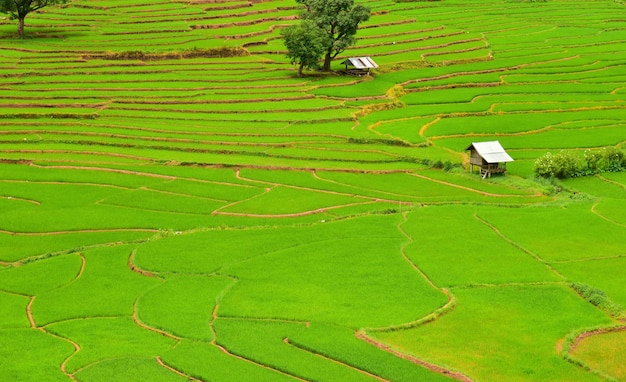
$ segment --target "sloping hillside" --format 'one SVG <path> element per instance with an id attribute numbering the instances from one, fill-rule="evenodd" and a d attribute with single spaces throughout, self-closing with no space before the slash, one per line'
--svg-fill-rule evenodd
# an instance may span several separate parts
<path id="1" fill-rule="evenodd" d="M 625 6 L 617 1 L 364 1 L 373 14 L 358 32 L 359 43 L 334 61 L 332 74 L 309 72 L 301 79 L 285 56 L 280 30 L 299 21 L 296 1 L 186 0 L 74 0 L 62 7 L 48 7 L 26 18 L 27 39 L 15 39 L 15 21 L 0 19 L 0 379 L 27 381 L 176 380 L 437 381 L 595 381 L 624 379 L 624 326 L 626 247 L 626 175 L 618 172 L 554 182 L 533 179 L 533 162 L 545 152 L 623 149 L 626 125 Z M 513 158 L 505 175 L 484 179 L 468 170 L 466 148 L 473 142 L 499 140 Z M 380 66 L 370 77 L 341 74 L 343 58 L 370 55 Z"/>

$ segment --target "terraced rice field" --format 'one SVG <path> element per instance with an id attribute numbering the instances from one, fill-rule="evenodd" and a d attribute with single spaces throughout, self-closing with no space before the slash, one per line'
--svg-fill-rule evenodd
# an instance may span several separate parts
<path id="1" fill-rule="evenodd" d="M 551 183 L 532 179 L 533 160 L 552 150 L 623 147 L 626 128 L 626 7 L 619 1 L 552 0 L 545 2 L 448 0 L 436 2 L 357 1 L 372 8 L 372 18 L 360 28 L 358 44 L 334 61 L 336 71 L 344 57 L 370 55 L 381 67 L 370 77 L 312 73 L 300 79 L 285 57 L 279 31 L 297 21 L 296 1 L 74 0 L 62 7 L 48 7 L 26 19 L 27 40 L 14 39 L 16 24 L 0 19 L 0 379 L 26 381 L 208 381 L 277 380 L 334 381 L 586 381 L 623 380 L 624 312 L 588 302 L 570 286 L 576 282 L 603 293 L 601 301 L 626 306 L 626 197 L 624 172 Z M 513 158 L 506 176 L 483 179 L 461 167 L 468 159 L 464 149 L 474 141 L 499 140 Z"/>

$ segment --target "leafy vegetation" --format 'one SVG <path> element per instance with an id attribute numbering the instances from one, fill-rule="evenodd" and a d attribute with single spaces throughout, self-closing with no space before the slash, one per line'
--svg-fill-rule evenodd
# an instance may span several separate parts
<path id="1" fill-rule="evenodd" d="M 622 151 L 614 147 L 610 147 L 600 151 L 585 150 L 582 156 L 570 151 L 561 151 L 560 153 L 553 155 L 549 152 L 545 155 L 537 159 L 535 163 L 535 174 L 542 177 L 569 178 L 596 174 L 604 172 L 617 172 L 626 170 L 626 154 Z"/>

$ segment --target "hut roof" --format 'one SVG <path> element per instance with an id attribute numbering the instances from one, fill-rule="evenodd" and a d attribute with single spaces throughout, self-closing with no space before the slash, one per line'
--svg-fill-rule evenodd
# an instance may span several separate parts
<path id="1" fill-rule="evenodd" d="M 476 150 L 481 157 L 488 163 L 494 163 L 511 162 L 515 160 L 507 153 L 499 142 L 500 141 L 489 141 L 487 142 L 475 142 L 466 148 L 466 150 Z"/>
<path id="2" fill-rule="evenodd" d="M 358 69 L 365 69 L 378 68 L 378 65 L 369 57 L 357 57 L 353 58 L 349 58 L 343 61 L 342 64 L 352 66 Z"/>

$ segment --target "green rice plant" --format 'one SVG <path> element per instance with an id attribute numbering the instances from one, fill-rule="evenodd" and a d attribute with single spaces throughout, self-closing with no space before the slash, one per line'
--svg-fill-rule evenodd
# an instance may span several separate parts
<path id="1" fill-rule="evenodd" d="M 65 320 L 69 323 L 74 319 L 109 316 L 130 316 L 133 312 L 133 305 L 135 300 L 146 291 L 160 284 L 159 280 L 138 275 L 128 267 L 128 259 L 133 246 L 122 246 L 88 251 L 84 252 L 85 260 L 84 272 L 71 283 L 38 295 L 32 306 L 33 315 L 38 326 Z"/>
<path id="2" fill-rule="evenodd" d="M 209 215 L 217 209 L 225 205 L 226 201 L 222 200 L 216 200 L 212 198 L 204 198 L 167 192 L 162 192 L 151 190 L 146 190 L 140 189 L 117 194 L 100 200 L 96 204 L 106 206 L 111 205 L 151 211 L 159 211 L 190 214 L 205 215 Z"/>
<path id="3" fill-rule="evenodd" d="M 570 179 L 566 179 L 562 181 L 565 187 L 596 196 L 614 199 L 624 199 L 626 196 L 624 193 L 624 187 L 618 183 L 607 181 L 608 175 L 618 175 L 619 173 L 611 174 L 613 173 L 605 173 L 600 176 L 581 177 Z M 603 202 L 611 200 L 603 200 L 600 204 L 601 206 Z"/>
<path id="4" fill-rule="evenodd" d="M 142 269 L 158 272 L 167 272 L 211 275 L 218 271 L 228 264 L 242 261 L 290 246 L 295 246 L 305 236 L 305 230 L 292 228 L 288 229 L 283 228 L 269 229 L 253 228 L 249 229 L 239 229 L 213 230 L 185 235 L 176 235 L 142 245 L 138 250 L 133 262 Z M 181 253 L 185 256 L 171 256 L 172 253 Z M 239 244 L 235 248 L 231 245 L 235 242 Z M 277 236 L 281 236 L 281 240 L 276 240 Z"/>
<path id="5" fill-rule="evenodd" d="M 150 188 L 154 190 L 163 191 L 210 199 L 232 201 L 247 199 L 261 193 L 258 187 L 250 186 L 242 186 L 235 183 L 227 184 L 217 182 L 207 181 L 189 180 L 177 179 L 175 180 L 166 182 Z M 207 208 L 203 205 L 202 209 Z"/>
<path id="6" fill-rule="evenodd" d="M 98 380 L 117 381 L 121 382 L 131 380 L 148 380 L 158 382 L 181 382 L 188 381 L 188 378 L 175 373 L 163 367 L 153 358 L 142 358 L 134 356 L 124 358 L 110 359 L 95 363 L 75 373 L 75 378 L 79 381 L 89 381 Z"/>
<path id="7" fill-rule="evenodd" d="M 5 292 L 5 288 L 1 287 L 2 291 L 0 291 L 0 332 L 9 329 L 20 329 L 29 328 L 30 324 L 26 312 L 29 301 L 29 297 Z"/>
<path id="8" fill-rule="evenodd" d="M 66 285 L 76 278 L 80 271 L 82 263 L 80 256 L 74 254 L 54 257 L 30 263 L 17 267 L 0 270 L 0 289 L 23 295 L 38 295 L 59 287 Z"/>
<path id="9" fill-rule="evenodd" d="M 604 291 L 589 285 L 581 283 L 571 283 L 570 287 L 576 291 L 580 296 L 595 306 L 613 316 L 620 316 L 624 311 L 621 305 L 617 304 L 608 297 Z"/>
<path id="10" fill-rule="evenodd" d="M 438 380 L 437 376 L 353 337 L 355 330 L 372 326 L 397 349 L 479 380 L 596 380 L 596 375 L 564 361 L 554 349 L 565 335 L 613 321 L 565 287 L 564 280 L 592 285 L 623 306 L 620 270 L 623 251 L 623 173 L 557 183 L 530 180 L 534 160 L 549 151 L 621 145 L 623 140 L 624 22 L 615 16 L 624 9 L 618 2 L 516 2 L 448 0 L 441 2 L 367 1 L 375 14 L 359 31 L 360 41 L 345 56 L 371 55 L 381 66 L 368 77 L 317 74 L 298 80 L 283 53 L 280 29 L 293 23 L 298 10 L 293 0 L 219 3 L 147 2 L 143 0 L 74 0 L 70 6 L 32 14 L 30 39 L 13 40 L 14 22 L 0 19 L 0 65 L 3 77 L 0 97 L 0 281 L 0 380 L 63 380 L 62 364 L 80 380 L 173 379 L 232 380 L 261 379 L 360 380 L 376 376 L 389 380 Z M 517 161 L 510 163 L 507 176 L 482 181 L 459 171 L 424 170 L 431 165 L 461 163 L 470 142 L 498 139 Z M 449 301 L 452 308 L 427 325 L 415 326 Z M 199 342 L 149 333 L 155 327 Z M 454 301 L 435 287 L 453 286 Z M 386 334 L 379 327 L 414 327 Z M 207 57 L 214 51 L 247 56 Z M 335 60 L 332 68 L 343 71 L 342 58 Z"/>
<path id="11" fill-rule="evenodd" d="M 210 342 L 214 338 L 210 326 L 213 311 L 219 300 L 219 295 L 231 285 L 234 281 L 225 278 L 211 277 L 188 277 L 168 277 L 163 284 L 149 291 L 138 299 L 137 306 L 138 318 L 147 325 L 180 337 Z"/>
<path id="12" fill-rule="evenodd" d="M 600 381 L 601 378 L 563 360 L 554 349 L 556 343 L 570 331 L 581 326 L 604 325 L 612 322 L 599 311 L 584 302 L 563 285 L 547 285 L 531 286 L 526 285 L 463 289 L 456 289 L 452 291 L 459 301 L 454 310 L 433 322 L 415 328 L 385 333 L 371 333 L 370 335 L 396 348 L 400 348 L 420 358 L 456 370 L 461 370 L 471 378 L 488 380 L 504 378 L 513 381 L 524 381 L 530 378 L 587 381 Z M 450 352 L 451 347 L 457 351 Z"/>
<path id="13" fill-rule="evenodd" d="M 68 320 L 48 325 L 45 329 L 63 338 L 70 339 L 80 345 L 80 350 L 67 360 L 66 368 L 70 372 L 75 372 L 100 361 L 116 358 L 135 357 L 154 357 L 172 348 L 177 343 L 174 339 L 165 337 L 157 333 L 147 330 L 136 325 L 130 317 L 95 317 L 79 320 Z M 112 342 L 116 346 L 111 346 Z"/>
<path id="14" fill-rule="evenodd" d="M 417 202 L 439 202 L 461 200 L 468 202 L 494 202 L 492 197 L 479 189 L 472 189 L 462 186 L 456 186 L 454 177 L 441 175 L 447 179 L 441 182 L 438 178 L 440 174 L 433 171 L 435 178 L 430 178 L 429 173 L 398 173 L 381 175 L 369 174 L 325 173 L 319 175 L 324 179 L 347 186 L 351 186 L 359 189 L 359 194 L 366 195 L 377 195 L 395 200 L 405 200 Z M 505 190 L 494 191 L 495 195 Z M 505 202 L 504 198 L 498 201 Z M 465 181 L 458 179 L 461 183 Z"/>
<path id="15" fill-rule="evenodd" d="M 595 333 L 591 336 L 583 339 L 579 342 L 571 353 L 571 356 L 576 360 L 580 360 L 590 367 L 594 371 L 599 372 L 616 380 L 623 380 L 626 376 L 623 363 L 619 361 L 623 358 L 623 347 L 625 331 L 611 331 L 604 333 Z"/>
<path id="16" fill-rule="evenodd" d="M 247 261 L 230 265 L 223 270 L 229 274 L 237 275 L 240 281 L 224 298 L 219 310 L 222 316 L 277 318 L 295 320 L 310 320 L 339 323 L 353 327 L 397 325 L 419 318 L 443 303 L 443 296 L 427 284 L 419 273 L 415 272 L 401 255 L 399 244 L 403 239 L 394 223 L 398 222 L 398 215 L 380 215 L 334 223 L 322 223 L 317 227 L 323 235 L 283 249 L 252 258 Z M 341 237 L 329 235 L 342 228 Z M 394 279 L 387 278 L 388 274 L 394 274 Z M 358 296 L 368 295 L 366 300 Z"/>
<path id="17" fill-rule="evenodd" d="M 14 262 L 19 261 L 25 261 L 43 259 L 52 254 L 59 254 L 65 252 L 76 252 L 82 249 L 94 246 L 109 245 L 113 243 L 126 242 L 137 242 L 145 240 L 153 235 L 153 232 L 145 231 L 122 230 L 109 232 L 105 231 L 99 232 L 60 232 L 56 234 L 30 235 L 18 235 L 7 233 L 0 234 L 0 261 Z M 76 261 L 73 255 L 62 260 L 58 260 L 60 264 L 67 264 Z M 38 280 L 37 282 L 45 282 L 45 280 Z M 21 274 L 16 280 L 21 279 Z M 37 266 L 34 268 L 40 268 L 43 266 Z M 27 272 L 24 275 L 31 273 Z"/>
<path id="18" fill-rule="evenodd" d="M 166 353 L 162 356 L 163 361 L 188 374 L 200 379 L 209 380 L 217 380 L 227 382 L 237 382 L 250 378 L 252 375 L 256 381 L 264 381 L 268 382 L 281 381 L 293 381 L 292 377 L 279 371 L 254 362 L 222 351 L 218 346 L 206 343 L 186 340 L 182 340 L 175 348 Z"/>
<path id="19" fill-rule="evenodd" d="M 481 284 L 531 283 L 560 281 L 559 277 L 551 271 L 550 267 L 498 236 L 498 234 L 475 217 L 475 213 L 481 214 L 484 208 L 454 206 L 442 206 L 417 209 L 410 214 L 402 227 L 414 242 L 405 249 L 406 253 L 435 284 L 442 287 L 448 287 Z M 454 241 L 445 239 L 450 235 L 450 227 L 456 227 L 454 235 L 459 239 Z M 462 256 L 456 249 L 461 241 L 463 245 Z"/>
<path id="20" fill-rule="evenodd" d="M 618 269 L 624 264 L 624 258 L 599 258 L 578 262 L 563 262 L 555 263 L 554 267 L 568 279 L 573 284 L 577 284 L 572 286 L 584 298 L 590 300 L 590 298 L 584 295 L 585 291 L 591 292 L 597 292 L 598 297 L 596 306 L 614 315 L 619 316 L 622 312 L 619 306 L 625 306 L 626 302 L 626 294 L 623 290 L 622 286 L 624 281 L 624 277 L 619 272 L 614 274 L 613 270 Z M 610 278 L 605 275 L 612 275 Z"/>
<path id="21" fill-rule="evenodd" d="M 339 381 L 370 381 L 371 377 L 358 371 L 327 359 L 294 347 L 283 340 L 309 329 L 302 323 L 296 323 L 258 320 L 230 320 L 218 319 L 215 323 L 218 339 L 218 344 L 224 347 L 234 354 L 241 356 L 298 378 L 310 380 Z"/>
<path id="22" fill-rule="evenodd" d="M 267 192 L 251 199 L 243 200 L 238 203 L 229 205 L 224 208 L 217 210 L 221 213 L 228 213 L 276 216 L 285 215 L 294 215 L 302 213 L 311 213 L 315 211 L 333 208 L 346 205 L 366 203 L 371 201 L 365 198 L 325 193 L 279 186 L 273 188 Z"/>
<path id="23" fill-rule="evenodd" d="M 2 344 L 0 348 L 0 364 L 3 377 L 15 380 L 28 381 L 48 381 L 55 382 L 67 381 L 68 377 L 64 375 L 59 366 L 64 360 L 75 352 L 73 345 L 66 341 L 38 330 L 22 329 L 0 330 L 0 340 Z"/>
<path id="24" fill-rule="evenodd" d="M 481 211 L 478 215 L 482 218 L 498 228 L 504 236 L 548 262 L 570 260 L 578 260 L 602 257 L 611 257 L 623 253 L 624 244 L 621 238 L 623 234 L 623 227 L 611 223 L 594 214 L 591 210 L 591 203 L 581 202 L 561 207 L 557 206 L 551 207 L 530 208 L 517 211 L 515 220 L 511 219 L 510 213 L 506 211 L 490 210 Z M 578 224 L 570 224 L 574 220 Z"/>
<path id="25" fill-rule="evenodd" d="M 622 226 L 626 224 L 626 220 L 624 217 L 625 208 L 624 206 L 623 199 L 606 199 L 599 202 L 595 207 L 594 211 L 600 216 L 614 223 Z"/>
<path id="26" fill-rule="evenodd" d="M 297 347 L 322 356 L 333 359 L 355 368 L 387 380 L 400 381 L 414 381 L 418 380 L 437 381 L 448 381 L 448 377 L 441 374 L 437 374 L 413 363 L 386 352 L 381 351 L 370 344 L 358 338 L 352 330 L 335 326 L 311 324 L 310 329 L 305 331 L 300 331 L 289 337 L 289 343 Z"/>

